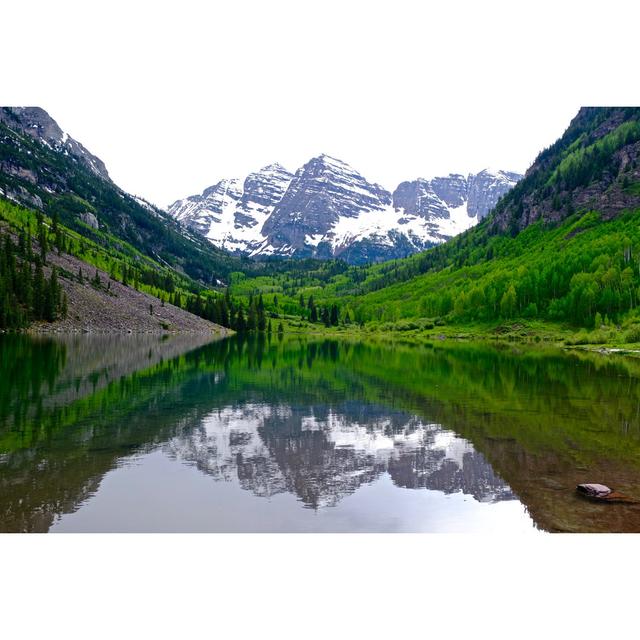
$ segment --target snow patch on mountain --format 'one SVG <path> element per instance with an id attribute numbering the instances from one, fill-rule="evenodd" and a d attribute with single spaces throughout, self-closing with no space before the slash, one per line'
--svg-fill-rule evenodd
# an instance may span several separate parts
<path id="1" fill-rule="evenodd" d="M 51 118 L 47 112 L 38 107 L 0 107 L 0 121 L 15 130 L 19 129 L 51 149 L 72 157 L 86 166 L 96 175 L 106 180 L 110 180 L 108 173 L 104 164 L 101 160 L 92 154 L 81 144 L 60 128 L 56 121 Z"/>
<path id="2" fill-rule="evenodd" d="M 458 207 L 448 209 L 449 218 L 444 218 L 436 222 L 418 215 L 406 214 L 403 209 L 398 210 L 388 205 L 382 212 L 362 211 L 357 218 L 342 217 L 332 229 L 323 237 L 314 236 L 316 247 L 322 239 L 328 241 L 337 256 L 345 248 L 357 242 L 368 240 L 381 246 L 394 247 L 397 242 L 393 232 L 398 232 L 404 235 L 417 251 L 432 245 L 438 244 L 464 231 L 477 223 L 477 216 L 469 216 L 466 202 Z"/>
<path id="3" fill-rule="evenodd" d="M 399 257 L 439 244 L 475 225 L 521 177 L 515 173 L 485 169 L 477 174 L 458 174 L 403 182 L 391 193 L 379 185 L 368 181 L 347 163 L 324 154 L 310 160 L 293 174 L 277 164 L 269 165 L 241 180 L 225 179 L 204 190 L 202 194 L 175 201 L 168 210 L 181 223 L 205 236 L 218 247 L 249 256 L 273 255 L 328 258 L 337 256 L 356 263 Z"/>
<path id="4" fill-rule="evenodd" d="M 205 236 L 215 245 L 232 252 L 250 254 L 263 247 L 266 237 L 262 233 L 262 229 L 273 210 L 284 194 L 292 178 L 292 174 L 279 164 L 271 164 L 243 179 L 224 179 L 206 189 L 199 195 L 195 195 L 175 202 L 169 208 L 169 212 L 180 222 L 189 228 Z"/>

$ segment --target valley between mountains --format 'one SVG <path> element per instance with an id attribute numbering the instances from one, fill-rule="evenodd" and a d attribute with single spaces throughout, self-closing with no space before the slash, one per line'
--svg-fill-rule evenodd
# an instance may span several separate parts
<path id="1" fill-rule="evenodd" d="M 293 171 L 273 163 L 241 179 L 220 179 L 201 193 L 176 200 L 166 211 L 122 190 L 112 181 L 103 162 L 65 132 L 45 110 L 35 107 L 0 108 L 0 322 L 1 330 L 172 331 L 369 334 L 413 340 L 443 339 L 450 336 L 484 336 L 561 341 L 568 345 L 607 345 L 631 351 L 640 341 L 640 109 L 633 107 L 587 107 L 580 110 L 560 139 L 543 149 L 524 176 L 505 170 L 410 179 L 391 190 L 371 182 L 344 161 L 322 154 Z"/>

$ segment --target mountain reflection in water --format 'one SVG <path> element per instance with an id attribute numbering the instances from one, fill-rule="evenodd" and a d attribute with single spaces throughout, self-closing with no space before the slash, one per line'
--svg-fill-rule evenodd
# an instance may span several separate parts
<path id="1" fill-rule="evenodd" d="M 465 440 L 435 424 L 426 424 L 413 416 L 374 406 L 343 405 L 334 407 L 309 408 L 286 405 L 249 404 L 243 407 L 228 407 L 211 413 L 187 435 L 175 438 L 166 445 L 165 451 L 180 460 L 195 464 L 199 470 L 218 479 L 237 479 L 242 487 L 258 496 L 267 497 L 286 492 L 296 494 L 304 506 L 315 509 L 334 506 L 346 495 L 388 473 L 397 486 L 414 489 L 425 488 L 449 493 L 462 492 L 484 502 L 513 499 L 513 494 L 482 456 Z"/>
<path id="2" fill-rule="evenodd" d="M 205 337 L 79 336 L 58 339 L 0 336 L 0 531 L 386 531 L 640 531 L 639 509 L 625 505 L 597 505 L 579 499 L 573 491 L 578 482 L 600 480 L 632 496 L 640 497 L 640 363 L 632 360 L 478 344 L 409 346 L 318 339 L 251 337 L 208 342 Z"/>

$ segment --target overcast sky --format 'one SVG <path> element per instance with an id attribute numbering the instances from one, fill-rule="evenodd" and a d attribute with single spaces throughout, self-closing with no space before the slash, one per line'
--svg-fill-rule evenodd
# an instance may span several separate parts
<path id="1" fill-rule="evenodd" d="M 114 181 L 127 190 L 162 206 L 198 191 L 224 177 L 240 176 L 276 160 L 293 170 L 323 151 L 347 161 L 368 178 L 392 189 L 402 180 L 456 172 L 475 172 L 487 166 L 523 172 L 541 149 L 556 140 L 582 104 L 638 104 L 637 63 L 637 22 L 629 13 L 632 3 L 598 2 L 405 2 L 398 0 L 383 2 L 205 2 L 43 2 L 35 0 L 2 4 L 0 104 L 44 107 L 64 129 L 105 162 Z"/>

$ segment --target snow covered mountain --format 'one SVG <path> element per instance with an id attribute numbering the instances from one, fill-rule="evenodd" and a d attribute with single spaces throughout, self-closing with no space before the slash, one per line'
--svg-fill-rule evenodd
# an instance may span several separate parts
<path id="1" fill-rule="evenodd" d="M 250 175 L 242 182 L 237 179 L 224 179 L 203 191 L 202 195 L 195 195 L 176 202 L 169 208 L 169 212 L 180 222 L 189 228 L 207 237 L 216 245 L 232 252 L 243 253 L 253 253 L 263 241 L 262 229 L 277 203 L 282 199 L 293 177 L 285 168 L 277 164 L 272 164 Z"/>
<path id="2" fill-rule="evenodd" d="M 472 226 L 489 212 L 501 196 L 514 186 L 521 176 L 511 172 L 486 170 L 466 176 L 452 173 L 448 176 L 403 182 L 391 193 L 378 184 L 371 183 L 346 163 L 325 154 L 311 159 L 293 175 L 279 164 L 273 164 L 247 176 L 246 180 L 224 179 L 197 195 L 173 202 L 168 212 L 185 226 L 207 237 L 215 245 L 238 254 L 329 258 L 338 257 L 354 264 L 358 264 L 402 257 L 438 244 Z"/>
<path id="3" fill-rule="evenodd" d="M 266 499 L 282 493 L 294 494 L 307 507 L 316 509 L 336 505 L 359 488 L 387 474 L 396 486 L 414 489 L 425 488 L 449 495 L 460 492 L 480 502 L 491 503 L 513 500 L 515 496 L 508 485 L 497 475 L 482 454 L 467 441 L 436 423 L 427 423 L 398 411 L 389 412 L 372 406 L 368 408 L 366 416 L 356 407 L 347 403 L 336 406 L 270 406 L 249 403 L 214 411 L 198 425 L 169 441 L 164 448 L 170 456 L 196 466 L 202 472 L 218 480 L 238 479 L 243 489 Z M 299 464 L 302 456 L 306 463 Z"/>

